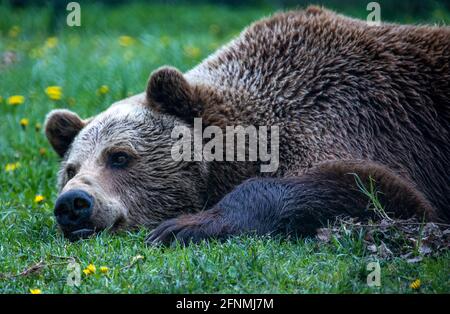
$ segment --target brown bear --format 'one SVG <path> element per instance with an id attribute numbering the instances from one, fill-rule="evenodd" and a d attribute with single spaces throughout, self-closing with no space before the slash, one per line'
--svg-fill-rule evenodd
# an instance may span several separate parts
<path id="1" fill-rule="evenodd" d="M 303 11 L 281 13 L 254 23 L 232 41 L 185 74 L 171 67 L 160 68 L 151 74 L 146 92 L 115 103 L 105 112 L 86 120 L 67 110 L 52 110 L 46 121 L 46 135 L 57 153 L 63 158 L 58 176 L 60 194 L 55 204 L 56 220 L 67 238 L 76 239 L 107 229 L 112 231 L 145 226 L 152 230 L 147 243 L 170 243 L 175 239 L 183 243 L 210 238 L 224 239 L 237 234 L 310 235 L 319 227 L 343 214 L 363 219 L 376 217 L 363 186 L 375 185 L 377 197 L 388 215 L 401 218 L 416 216 L 420 219 L 450 221 L 450 27 L 390 25 L 369 26 L 366 22 L 345 17 L 321 8 L 311 7 Z M 269 148 L 279 153 L 278 169 L 268 173 L 260 172 L 261 160 L 174 160 L 172 150 L 181 137 L 173 136 L 173 129 L 182 126 L 194 133 L 195 118 L 201 118 L 203 129 L 214 125 L 222 130 L 229 126 L 278 126 L 278 145 Z"/>

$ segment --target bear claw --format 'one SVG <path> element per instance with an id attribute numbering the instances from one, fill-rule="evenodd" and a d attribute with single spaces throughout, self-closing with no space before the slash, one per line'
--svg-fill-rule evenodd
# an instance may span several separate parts
<path id="1" fill-rule="evenodd" d="M 185 223 L 179 218 L 175 218 L 166 221 L 162 223 L 155 229 L 148 236 L 145 241 L 147 245 L 157 246 L 159 245 L 168 246 L 174 242 L 178 242 L 184 245 L 186 245 L 192 242 L 199 242 L 203 239 L 205 239 L 208 237 L 202 232 L 200 227 L 193 224 L 189 224 Z"/>

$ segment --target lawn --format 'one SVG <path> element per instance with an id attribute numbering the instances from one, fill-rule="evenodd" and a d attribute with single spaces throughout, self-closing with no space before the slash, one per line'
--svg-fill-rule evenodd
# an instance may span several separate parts
<path id="1" fill-rule="evenodd" d="M 224 243 L 205 243 L 188 247 L 153 248 L 144 246 L 145 231 L 115 235 L 101 234 L 91 239 L 70 243 L 58 233 L 53 216 L 53 203 L 56 197 L 56 174 L 59 160 L 47 142 L 41 128 L 46 113 L 55 108 L 68 108 L 86 117 L 99 113 L 115 101 L 144 90 L 149 73 L 160 65 L 169 64 L 186 71 L 235 35 L 250 22 L 275 11 L 271 6 L 233 8 L 224 6 L 202 5 L 163 6 L 138 3 L 124 6 L 82 5 L 82 27 L 64 26 L 65 16 L 63 11 L 61 21 L 54 21 L 50 9 L 42 7 L 14 9 L 0 3 L 0 206 L 0 293 L 30 293 L 30 289 L 39 289 L 44 293 L 202 293 L 206 292 L 257 293 L 312 293 L 389 292 L 420 293 L 450 292 L 450 254 L 448 250 L 437 256 L 424 258 L 421 262 L 409 263 L 400 257 L 385 258 L 373 257 L 364 245 L 363 234 L 355 233 L 324 243 L 314 239 L 288 240 L 240 237 Z M 90 264 L 97 266 L 94 273 L 82 272 L 80 286 L 68 286 L 68 262 L 74 260 L 83 270 Z M 368 262 L 379 261 L 381 268 L 381 287 L 369 287 L 366 282 Z M 424 21 L 448 24 L 450 15 L 445 10 L 437 9 Z M 53 101 L 45 91 L 48 86 L 60 86 L 62 91 L 61 99 Z M 22 104 L 10 105 L 7 100 L 14 95 L 24 96 Z M 343 10 L 364 17 L 364 8 Z M 409 286 L 416 278 L 421 280 L 420 288 L 414 289 Z M 399 21 L 411 21 L 411 16 L 403 16 Z"/>

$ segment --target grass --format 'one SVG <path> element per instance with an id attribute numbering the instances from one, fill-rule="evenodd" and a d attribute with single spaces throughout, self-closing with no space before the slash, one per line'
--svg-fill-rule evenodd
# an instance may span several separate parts
<path id="1" fill-rule="evenodd" d="M 450 255 L 448 251 L 435 258 L 426 257 L 421 263 L 409 264 L 399 258 L 381 261 L 381 287 L 368 287 L 366 265 L 373 259 L 363 246 L 362 235 L 354 234 L 326 244 L 310 239 L 287 241 L 277 239 L 240 237 L 222 244 L 213 242 L 189 247 L 149 248 L 144 245 L 145 231 L 117 235 L 101 234 L 94 238 L 74 243 L 67 242 L 57 231 L 52 213 L 53 202 L 56 197 L 55 183 L 58 159 L 51 150 L 39 128 L 48 110 L 63 107 L 76 111 L 85 118 L 105 109 L 114 101 L 143 90 L 150 72 L 160 65 L 170 64 L 186 71 L 240 31 L 248 23 L 273 11 L 271 7 L 232 7 L 204 5 L 189 5 L 168 6 L 137 3 L 122 7 L 108 7 L 93 5 L 82 5 L 82 28 L 72 28 L 52 22 L 51 10 L 42 7 L 15 9 L 0 4 L 0 53 L 13 52 L 16 63 L 0 66 L 0 116 L 0 274 L 0 293 L 29 293 L 29 288 L 39 288 L 44 293 L 110 292 L 115 293 L 171 292 L 304 293 L 395 292 L 416 293 L 450 292 L 449 272 L 450 268 Z M 90 262 L 97 266 L 97 272 L 89 276 L 82 274 L 80 287 L 67 286 L 67 260 L 60 257 L 74 257 L 83 270 Z M 62 86 L 63 96 L 59 101 L 50 100 L 44 92 L 45 88 L 53 85 Z M 448 22 L 449 13 L 439 10 L 428 22 Z M 7 105 L 7 98 L 13 95 L 23 95 L 26 102 L 17 106 Z M 39 262 L 48 264 L 39 271 L 15 276 Z M 124 35 L 133 37 L 134 42 L 127 46 L 120 45 L 119 38 Z M 421 279 L 421 288 L 415 291 L 408 286 L 417 278 Z M 109 93 L 99 95 L 98 90 L 103 84 L 109 87 Z M 9 163 L 21 163 L 15 170 L 5 171 Z M 44 195 L 45 201 L 35 204 L 35 195 Z M 108 274 L 99 273 L 99 266 L 109 266 Z M 24 118 L 28 119 L 29 125 L 23 128 L 19 121 Z M 47 40 L 52 36 L 57 36 L 57 43 Z"/>

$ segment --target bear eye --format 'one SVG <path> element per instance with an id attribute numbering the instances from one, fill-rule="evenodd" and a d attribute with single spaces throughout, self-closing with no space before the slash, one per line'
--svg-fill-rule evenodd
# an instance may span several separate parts
<path id="1" fill-rule="evenodd" d="M 120 168 L 118 169 L 124 168 L 128 165 L 131 158 L 127 153 L 123 152 L 117 152 L 110 154 L 108 157 L 108 165 L 113 168 Z"/>
<path id="2" fill-rule="evenodd" d="M 76 175 L 76 171 L 74 167 L 69 166 L 66 171 L 67 179 L 70 180 Z"/>

